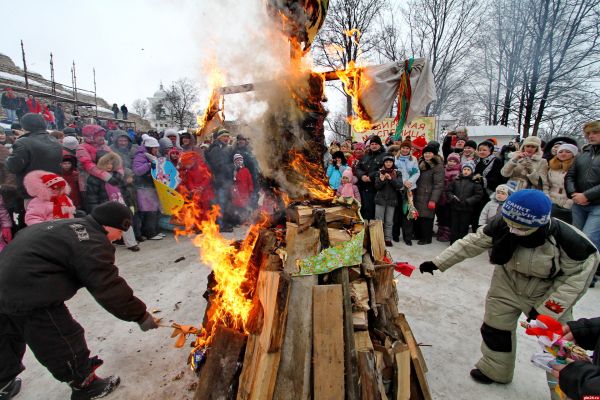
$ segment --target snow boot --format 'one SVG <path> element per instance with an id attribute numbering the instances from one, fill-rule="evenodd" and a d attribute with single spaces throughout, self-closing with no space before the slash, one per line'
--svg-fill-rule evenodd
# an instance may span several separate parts
<path id="1" fill-rule="evenodd" d="M 16 396 L 20 392 L 21 384 L 21 379 L 17 377 L 12 380 L 1 387 L 0 388 L 0 400 L 9 400 Z"/>
<path id="2" fill-rule="evenodd" d="M 71 400 L 87 400 L 98 399 L 106 396 L 117 388 L 120 383 L 120 377 L 112 375 L 106 378 L 99 378 L 93 373 L 90 382 L 90 378 L 86 379 L 82 385 L 71 384 L 72 389 Z"/>
<path id="3" fill-rule="evenodd" d="M 472 369 L 470 372 L 470 376 L 476 381 L 479 383 L 486 384 L 491 384 L 495 382 L 491 379 L 485 375 L 478 369 Z"/>

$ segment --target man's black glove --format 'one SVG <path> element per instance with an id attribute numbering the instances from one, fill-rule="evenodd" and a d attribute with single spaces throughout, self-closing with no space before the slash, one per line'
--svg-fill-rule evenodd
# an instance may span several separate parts
<path id="1" fill-rule="evenodd" d="M 527 322 L 529 322 L 532 320 L 536 320 L 539 315 L 540 315 L 535 308 L 532 307 L 527 316 Z"/>
<path id="2" fill-rule="evenodd" d="M 113 173 L 111 178 L 109 179 L 108 183 L 114 186 L 120 186 L 122 182 L 122 176 L 118 173 Z"/>
<path id="3" fill-rule="evenodd" d="M 148 313 L 146 313 L 143 319 L 138 323 L 141 329 L 141 330 L 145 332 L 149 330 L 158 328 L 158 325 L 152 315 Z"/>
<path id="4" fill-rule="evenodd" d="M 419 267 L 420 272 L 422 273 L 427 272 L 433 275 L 433 271 L 438 270 L 438 267 L 431 261 L 425 261 L 427 262 L 423 262 Z"/>

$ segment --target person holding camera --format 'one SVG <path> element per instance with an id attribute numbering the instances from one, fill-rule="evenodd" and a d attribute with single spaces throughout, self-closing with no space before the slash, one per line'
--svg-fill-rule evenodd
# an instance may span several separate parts
<path id="1" fill-rule="evenodd" d="M 501 170 L 501 175 L 508 179 L 507 185 L 516 191 L 523 189 L 535 189 L 542 190 L 547 181 L 548 163 L 542 156 L 541 141 L 537 136 L 530 136 L 524 139 L 520 151 L 514 152 L 511 156 L 510 161 L 505 164 Z"/>
<path id="2" fill-rule="evenodd" d="M 392 247 L 392 232 L 394 220 L 394 213 L 398 203 L 398 192 L 402 187 L 402 176 L 395 167 L 395 157 L 389 154 L 383 157 L 383 167 L 380 169 L 375 181 L 375 187 L 376 191 L 375 200 L 375 219 L 383 221 L 384 229 L 384 238 L 386 246 Z"/>

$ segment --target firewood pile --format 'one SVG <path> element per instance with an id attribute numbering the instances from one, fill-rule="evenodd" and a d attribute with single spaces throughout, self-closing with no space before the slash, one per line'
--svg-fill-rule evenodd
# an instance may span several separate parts
<path id="1" fill-rule="evenodd" d="M 250 334 L 218 325 L 199 373 L 199 380 L 194 399 L 278 399 L 431 399 L 426 378 L 427 368 L 418 345 L 404 316 L 399 310 L 392 260 L 385 248 L 381 221 L 362 222 L 355 207 L 328 207 L 297 205 L 288 208 L 285 235 L 270 229 L 261 230 L 252 254 L 258 273 L 253 300 L 258 311 L 252 316 Z M 362 239 L 362 260 L 353 265 L 334 268 L 318 275 L 300 273 L 301 260 L 316 256 L 326 249 L 357 238 Z"/>

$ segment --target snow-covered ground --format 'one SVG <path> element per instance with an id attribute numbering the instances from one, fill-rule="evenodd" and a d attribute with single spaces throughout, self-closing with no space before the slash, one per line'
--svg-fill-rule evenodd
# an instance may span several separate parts
<path id="1" fill-rule="evenodd" d="M 424 345 L 422 350 L 429 368 L 428 379 L 434 399 L 489 400 L 523 399 L 534 400 L 548 399 L 549 395 L 543 371 L 531 365 L 528 358 L 539 349 L 536 341 L 518 330 L 518 355 L 514 382 L 508 385 L 480 385 L 471 380 L 468 373 L 479 357 L 480 336 L 479 331 L 483 315 L 484 300 L 493 268 L 483 255 L 458 265 L 443 274 L 421 275 L 417 270 L 411 278 L 398 277 L 399 307 L 406 315 L 418 342 Z M 84 289 L 67 303 L 73 315 L 85 329 L 88 344 L 93 354 L 97 354 L 106 362 L 98 371 L 101 376 L 118 373 L 122 380 L 121 386 L 106 399 L 148 400 L 177 399 L 192 399 L 194 392 L 187 389 L 196 379 L 185 363 L 190 348 L 175 349 L 170 335 L 171 329 L 163 328 L 144 333 L 134 324 L 118 320 L 101 308 Z M 188 240 L 176 241 L 169 235 L 165 240 L 143 242 L 139 253 L 132 253 L 122 247 L 117 250 L 117 264 L 122 275 L 151 310 L 158 309 L 166 324 L 171 320 L 186 324 L 198 324 L 204 314 L 205 304 L 202 294 L 206 287 L 207 267 L 199 264 L 197 251 Z M 67 385 L 56 381 L 35 359 L 28 349 L 24 361 L 27 370 L 21 374 L 23 386 L 17 400 L 67 399 L 70 391 Z M 392 253 L 396 261 L 406 261 L 416 265 L 435 256 L 446 246 L 435 242 L 428 246 L 393 244 Z M 600 287 L 589 290 L 575 309 L 575 318 L 597 316 L 600 302 Z M 233 235 L 241 238 L 245 232 L 238 228 Z M 173 263 L 180 256 L 187 257 L 184 261 Z"/>

